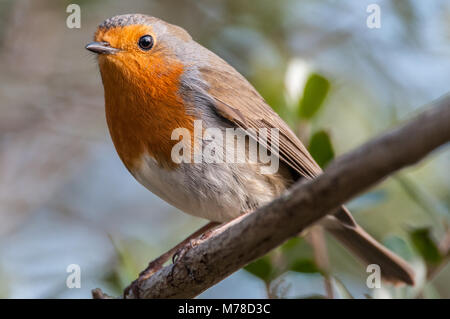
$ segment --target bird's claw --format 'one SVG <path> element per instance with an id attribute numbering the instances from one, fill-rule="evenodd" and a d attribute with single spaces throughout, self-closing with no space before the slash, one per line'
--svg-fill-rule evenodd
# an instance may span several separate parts
<path id="1" fill-rule="evenodd" d="M 188 251 L 198 245 L 199 241 L 198 239 L 191 239 L 188 243 L 176 251 L 172 257 L 172 263 L 174 264 L 184 256 L 187 252 Z"/>
<path id="2" fill-rule="evenodd" d="M 204 233 L 198 238 L 192 239 L 186 244 L 182 247 L 176 251 L 172 257 L 172 263 L 174 264 L 179 260 L 191 249 L 197 246 L 204 241 L 210 237 L 211 237 L 212 233 L 213 233 L 212 230 L 211 230 Z"/>

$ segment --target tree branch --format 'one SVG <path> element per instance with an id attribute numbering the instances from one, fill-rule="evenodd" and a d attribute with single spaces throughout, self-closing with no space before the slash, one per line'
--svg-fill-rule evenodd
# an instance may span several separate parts
<path id="1" fill-rule="evenodd" d="M 210 238 L 189 250 L 183 257 L 174 264 L 165 267 L 146 280 L 139 284 L 140 298 L 192 298 L 196 296 L 252 261 L 262 256 L 311 225 L 326 215 L 335 211 L 344 203 L 403 167 L 414 164 L 434 149 L 450 141 L 450 97 L 447 96 L 409 122 L 390 132 L 368 142 L 355 150 L 340 157 L 330 164 L 324 173 L 311 181 L 302 181 L 294 185 L 279 198 L 254 212 L 243 216 L 221 229 Z M 134 298 L 132 291 L 126 298 Z"/>

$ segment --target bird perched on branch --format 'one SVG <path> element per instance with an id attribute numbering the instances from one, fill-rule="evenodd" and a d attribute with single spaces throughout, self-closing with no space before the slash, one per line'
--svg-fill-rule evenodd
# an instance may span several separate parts
<path id="1" fill-rule="evenodd" d="M 121 159 L 130 172 L 141 184 L 172 205 L 189 214 L 207 219 L 212 222 L 188 238 L 197 236 L 219 223 L 227 222 L 245 213 L 250 212 L 274 199 L 298 179 L 311 179 L 320 174 L 321 170 L 301 142 L 282 119 L 278 116 L 244 77 L 225 61 L 193 40 L 185 30 L 154 17 L 138 14 L 129 14 L 112 17 L 101 24 L 95 35 L 95 41 L 87 45 L 87 49 L 97 54 L 104 88 L 106 117 L 112 140 Z M 263 143 L 254 135 L 249 136 L 272 155 L 276 155 L 280 162 L 277 172 L 266 173 L 262 171 L 263 164 L 259 156 L 256 161 L 249 161 L 248 147 L 240 151 L 246 160 L 242 163 L 205 161 L 205 157 L 192 161 L 174 161 L 174 148 L 180 142 L 172 136 L 178 127 L 195 136 L 195 127 L 197 120 L 202 122 L 201 133 L 211 128 L 224 132 L 232 127 L 245 130 L 278 129 L 278 140 L 273 136 Z M 320 223 L 340 241 L 365 262 L 379 265 L 384 279 L 394 283 L 414 284 L 412 269 L 405 262 L 378 243 L 356 223 L 346 208 L 342 207 L 337 213 L 324 219 Z M 141 277 L 147 277 L 160 268 L 174 250 L 172 250 L 150 264 Z M 209 139 L 202 148 L 216 144 L 216 149 L 234 147 L 234 142 L 218 146 L 216 139 Z M 195 150 L 196 138 L 191 137 L 183 142 L 188 146 L 184 151 Z M 276 140 L 280 147 L 274 153 L 272 147 Z M 191 159 L 192 155 L 183 154 L 184 159 Z"/>

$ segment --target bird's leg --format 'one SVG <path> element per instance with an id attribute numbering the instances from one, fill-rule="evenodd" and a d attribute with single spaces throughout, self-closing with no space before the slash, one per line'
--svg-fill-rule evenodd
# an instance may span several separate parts
<path id="1" fill-rule="evenodd" d="M 202 240 L 205 234 L 210 233 L 212 229 L 221 223 L 215 222 L 210 222 L 193 233 L 181 242 L 154 260 L 150 262 L 146 269 L 140 273 L 138 278 L 131 283 L 124 291 L 124 297 L 125 299 L 131 289 L 135 297 L 139 298 L 138 284 L 152 276 L 153 274 L 161 269 L 166 261 L 169 260 L 172 255 L 180 255 L 179 251 L 185 250 L 186 245 L 193 246 L 195 241 L 200 235 Z"/>
<path id="2" fill-rule="evenodd" d="M 221 224 L 220 223 L 212 222 L 210 223 L 215 225 L 213 225 L 197 236 L 190 236 L 184 241 L 174 248 L 178 248 L 172 256 L 172 263 L 176 263 L 188 250 L 196 246 L 200 243 L 209 238 L 210 238 L 214 231 L 214 227 Z M 206 225 L 207 226 L 210 224 Z"/>
<path id="3" fill-rule="evenodd" d="M 240 221 L 248 212 L 246 212 L 235 218 L 223 224 L 217 223 L 203 232 L 202 231 L 201 236 L 191 236 L 183 242 L 185 244 L 180 243 L 180 247 L 175 253 L 172 258 L 172 262 L 175 263 L 179 260 L 185 255 L 188 250 L 196 246 L 209 238 L 213 235 L 223 231 L 232 225 Z M 213 228 L 218 225 L 220 225 L 218 228 Z M 208 223 L 205 227 L 209 225 Z"/>
<path id="4" fill-rule="evenodd" d="M 223 231 L 230 227 L 232 225 L 239 222 L 247 214 L 251 212 L 244 212 L 239 216 L 227 222 L 222 224 L 218 223 L 204 232 L 198 237 L 193 237 L 188 241 L 186 241 L 184 245 L 179 245 L 181 246 L 172 257 L 172 262 L 175 263 L 179 260 L 185 255 L 188 250 L 196 246 L 214 235 Z M 216 228 L 213 227 L 220 224 L 220 226 Z"/>

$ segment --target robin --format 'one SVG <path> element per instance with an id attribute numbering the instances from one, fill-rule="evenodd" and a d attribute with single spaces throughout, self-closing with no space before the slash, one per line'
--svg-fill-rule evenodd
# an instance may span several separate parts
<path id="1" fill-rule="evenodd" d="M 87 45 L 87 49 L 97 54 L 104 89 L 106 117 L 109 130 L 117 152 L 126 167 L 139 182 L 159 197 L 186 213 L 212 221 L 185 241 L 150 264 L 139 278 L 147 277 L 159 269 L 170 256 L 188 242 L 220 224 L 252 211 L 276 198 L 293 183 L 301 179 L 312 179 L 321 174 L 321 170 L 301 142 L 282 119 L 278 116 L 246 79 L 225 61 L 193 40 L 185 30 L 154 17 L 138 14 L 128 14 L 109 18 L 100 25 L 95 34 L 95 41 Z M 277 158 L 280 163 L 276 173 L 262 173 L 260 157 L 255 161 L 234 162 L 182 161 L 174 160 L 173 150 L 179 141 L 173 138 L 173 132 L 180 128 L 195 136 L 195 123 L 200 120 L 204 130 L 211 128 L 224 132 L 231 128 L 239 128 L 246 130 L 277 129 L 279 133 Z M 407 263 L 377 242 L 357 224 L 347 209 L 343 206 L 338 212 L 323 219 L 320 224 L 366 263 L 379 265 L 383 279 L 393 283 L 415 284 L 413 273 Z M 270 149 L 275 139 L 262 144 L 254 135 L 250 137 L 264 148 Z M 192 136 L 186 142 L 193 141 Z M 214 139 L 207 143 L 216 143 Z"/>

